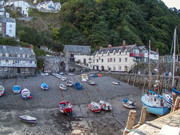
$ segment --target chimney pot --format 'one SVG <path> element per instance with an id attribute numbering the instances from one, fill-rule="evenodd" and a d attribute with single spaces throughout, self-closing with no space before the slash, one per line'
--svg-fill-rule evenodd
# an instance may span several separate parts
<path id="1" fill-rule="evenodd" d="M 112 44 L 111 46 L 109 43 L 108 50 L 113 47 L 112 46 Z"/>
<path id="2" fill-rule="evenodd" d="M 122 45 L 124 51 L 126 47 L 126 43 L 124 39 L 123 41 L 123 44 Z"/>

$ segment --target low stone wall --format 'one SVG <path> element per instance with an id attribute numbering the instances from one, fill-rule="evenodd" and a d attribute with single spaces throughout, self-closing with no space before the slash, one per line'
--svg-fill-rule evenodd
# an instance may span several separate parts
<path id="1" fill-rule="evenodd" d="M 149 77 L 148 75 L 134 74 L 123 73 L 109 72 L 102 72 L 99 74 L 102 74 L 104 76 L 109 76 L 121 81 L 122 81 L 135 86 L 138 87 L 143 90 L 146 89 L 148 89 L 149 81 L 148 83 Z M 167 76 L 159 76 L 160 84 L 159 89 L 162 90 L 165 86 L 166 84 L 166 88 L 170 90 L 172 87 L 172 76 L 171 76 L 167 78 L 165 77 Z M 180 88 L 180 76 L 176 76 L 175 79 L 175 88 L 179 90 Z M 156 79 L 157 81 L 157 77 L 156 75 L 152 75 L 151 78 L 151 87 L 154 86 L 155 82 Z"/>

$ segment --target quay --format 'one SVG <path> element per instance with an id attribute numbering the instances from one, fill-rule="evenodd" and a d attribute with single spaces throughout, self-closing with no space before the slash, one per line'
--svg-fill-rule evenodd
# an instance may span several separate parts
<path id="1" fill-rule="evenodd" d="M 164 125 L 166 129 L 165 130 L 166 134 L 165 135 L 169 134 L 173 135 L 173 132 L 175 132 L 175 130 L 171 131 L 170 130 L 168 134 L 168 131 L 166 131 L 170 129 L 167 129 L 170 125 L 170 127 L 174 127 L 179 128 L 179 129 L 176 130 L 179 130 L 179 135 L 180 133 L 180 118 L 179 120 L 180 116 L 180 109 L 179 109 L 175 111 L 166 115 L 156 119 L 152 121 L 148 121 L 144 124 L 138 128 L 129 133 L 128 135 L 158 135 L 163 127 Z M 166 125 L 168 126 L 165 126 Z"/>

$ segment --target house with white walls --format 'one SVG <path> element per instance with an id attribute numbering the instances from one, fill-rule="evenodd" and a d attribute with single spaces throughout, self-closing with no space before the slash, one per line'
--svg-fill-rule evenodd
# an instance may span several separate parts
<path id="1" fill-rule="evenodd" d="M 52 0 L 50 1 L 41 2 L 36 5 L 36 9 L 38 9 L 40 11 L 44 11 L 51 12 L 56 11 L 60 11 L 61 7 L 61 6 L 60 2 L 54 3 Z"/>
<path id="2" fill-rule="evenodd" d="M 5 17 L 5 18 L 9 18 L 10 17 L 9 13 L 5 11 L 4 7 L 0 8 L 0 18 Z"/>
<path id="3" fill-rule="evenodd" d="M 16 37 L 16 20 L 13 18 L 6 18 L 2 17 L 1 19 L 0 17 L 0 35 L 4 37 L 4 36 L 15 37 Z"/>
<path id="4" fill-rule="evenodd" d="M 30 4 L 22 0 L 10 0 L 6 2 L 5 5 L 6 6 L 14 6 L 14 8 L 20 8 L 21 10 L 21 14 L 27 17 L 29 16 L 28 13 L 29 8 L 31 7 Z"/>

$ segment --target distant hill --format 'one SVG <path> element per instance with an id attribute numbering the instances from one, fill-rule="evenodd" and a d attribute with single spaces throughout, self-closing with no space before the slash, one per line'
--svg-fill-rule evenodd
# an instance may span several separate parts
<path id="1" fill-rule="evenodd" d="M 168 9 L 164 3 L 160 0 L 60 0 L 62 6 L 61 10 L 58 14 L 54 14 L 40 13 L 36 11 L 31 11 L 31 15 L 35 17 L 32 22 L 25 23 L 19 22 L 18 28 L 17 32 L 23 42 L 32 42 L 33 39 L 29 41 L 23 34 L 25 32 L 25 34 L 29 35 L 28 31 L 25 31 L 25 27 L 29 27 L 36 31 L 39 38 L 32 43 L 38 46 L 42 44 L 55 49 L 56 50 L 62 50 L 64 44 L 75 44 L 73 45 L 81 44 L 86 45 L 91 45 L 93 51 L 99 48 L 100 45 L 105 47 L 109 45 L 117 46 L 121 45 L 123 40 L 126 40 L 126 44 L 132 44 L 143 45 L 148 46 L 148 40 L 151 40 L 152 45 L 152 49 L 159 49 L 160 54 L 169 54 L 172 41 L 174 28 L 177 26 L 180 28 L 180 11 L 176 9 Z M 41 38 L 42 37 L 49 42 L 47 42 L 37 40 Z"/>

